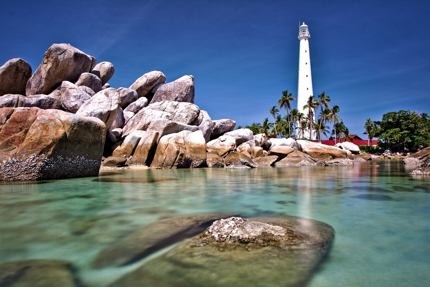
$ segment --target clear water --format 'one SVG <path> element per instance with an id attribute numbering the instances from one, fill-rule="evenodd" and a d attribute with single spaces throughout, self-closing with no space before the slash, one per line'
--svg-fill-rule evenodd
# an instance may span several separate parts
<path id="1" fill-rule="evenodd" d="M 353 167 L 311 167 L 261 168 L 249 170 L 214 169 L 174 170 L 129 170 L 106 173 L 98 178 L 89 178 L 49 181 L 32 184 L 20 184 L 0 183 L 0 262 L 40 258 L 69 260 L 80 269 L 79 275 L 88 286 L 103 286 L 134 267 L 94 270 L 90 264 L 99 251 L 119 239 L 141 228 L 162 218 L 185 214 L 219 211 L 237 212 L 246 217 L 267 214 L 284 214 L 316 219 L 330 224 L 336 230 L 336 237 L 329 257 L 315 274 L 308 285 L 312 287 L 329 286 L 430 286 L 430 177 L 410 177 L 401 162 L 373 162 L 357 164 Z"/>

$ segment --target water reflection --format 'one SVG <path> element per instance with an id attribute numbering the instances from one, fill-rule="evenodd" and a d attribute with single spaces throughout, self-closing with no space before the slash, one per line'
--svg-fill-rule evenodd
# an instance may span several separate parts
<path id="1" fill-rule="evenodd" d="M 310 286 L 396 286 L 400 279 L 415 286 L 429 281 L 428 272 L 430 248 L 428 244 L 430 215 L 430 177 L 419 178 L 408 176 L 402 162 L 373 162 L 354 165 L 350 167 L 309 167 L 263 168 L 244 170 L 222 169 L 131 170 L 106 173 L 102 177 L 45 181 L 41 183 L 0 183 L 0 262 L 38 258 L 64 259 L 71 262 L 84 272 L 98 276 L 89 264 L 97 252 L 131 233 L 161 219 L 186 214 L 206 212 L 235 212 L 247 217 L 269 214 L 285 214 L 315 219 L 331 224 L 336 230 L 336 242 L 329 261 L 324 269 L 316 275 Z M 394 273 L 390 268 L 397 270 L 413 270 L 400 274 Z M 97 279 L 91 277 L 92 287 Z M 329 278 L 337 278 L 335 283 Z M 384 282 L 377 278 L 386 278 Z"/>

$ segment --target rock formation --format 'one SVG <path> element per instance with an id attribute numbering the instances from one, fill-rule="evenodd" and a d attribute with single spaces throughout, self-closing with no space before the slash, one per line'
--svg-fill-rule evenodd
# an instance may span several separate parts
<path id="1" fill-rule="evenodd" d="M 28 81 L 26 85 L 26 95 L 43 94 L 47 94 L 51 92 L 64 81 L 76 82 L 82 73 L 91 71 L 96 62 L 95 58 L 88 55 L 76 48 L 68 44 L 53 44 L 45 54 L 42 62 Z"/>
<path id="2" fill-rule="evenodd" d="M 156 90 L 151 102 L 152 103 L 163 101 L 173 101 L 194 103 L 194 78 L 191 76 L 184 76 L 170 83 L 159 85 Z"/>
<path id="3" fill-rule="evenodd" d="M 0 96 L 7 94 L 24 94 L 27 81 L 31 76 L 32 71 L 31 66 L 24 60 L 19 58 L 15 58 L 8 61 L 2 66 L 0 68 Z"/>
<path id="4" fill-rule="evenodd" d="M 65 173 L 55 172 L 54 178 L 74 176 L 94 175 L 95 166 L 100 164 L 102 154 L 111 158 L 106 165 L 143 165 L 154 168 L 215 167 L 238 168 L 253 168 L 259 166 L 346 165 L 353 162 L 342 159 L 362 157 L 357 146 L 343 142 L 337 147 L 328 146 L 313 142 L 291 139 L 268 139 L 265 134 L 254 135 L 249 128 L 234 129 L 236 122 L 230 119 L 213 120 L 208 113 L 194 104 L 195 92 L 193 76 L 187 75 L 167 84 L 165 74 L 159 71 L 153 71 L 143 74 L 128 88 L 113 88 L 107 83 L 114 74 L 114 65 L 109 62 L 96 63 L 95 58 L 68 44 L 53 44 L 46 52 L 42 62 L 31 77 L 31 68 L 23 59 L 12 59 L 0 68 L 0 108 L 4 108 L 0 124 L 0 149 L 4 151 L 1 177 L 5 179 L 32 179 L 49 177 L 44 170 L 51 166 L 52 156 L 66 156 L 60 152 L 52 154 L 55 146 L 74 146 L 73 157 L 94 163 L 90 169 L 78 171 L 86 165 L 76 165 L 76 172 Z M 35 164 L 39 167 L 27 175 L 19 176 L 11 171 L 12 163 L 19 166 L 16 170 L 29 172 Z M 21 131 L 16 127 L 9 129 L 16 117 L 23 126 Z M 39 124 L 43 126 L 38 129 L 44 131 L 43 135 L 35 135 L 35 129 Z M 21 150 L 23 140 L 31 142 L 31 146 Z M 86 125 L 98 126 L 87 130 L 75 131 Z M 78 145 L 91 147 L 94 153 Z M 32 137 L 22 137 L 31 131 Z M 23 115 L 26 110 L 28 115 L 27 120 Z M 63 128 L 59 125 L 67 121 Z M 88 134 L 87 139 L 80 134 Z M 30 125 L 35 120 L 38 124 Z M 94 118 L 101 120 L 96 123 Z M 100 146 L 104 147 L 100 153 Z"/>
<path id="5" fill-rule="evenodd" d="M 115 70 L 113 64 L 105 61 L 106 62 L 101 62 L 94 66 L 94 67 L 91 71 L 91 73 L 95 75 L 99 78 L 100 78 L 102 86 L 106 84 L 112 77 L 114 73 Z"/>
<path id="6" fill-rule="evenodd" d="M 166 77 L 165 76 L 162 72 L 158 71 L 152 71 L 143 75 L 134 82 L 130 87 L 132 89 L 136 91 L 139 97 L 147 97 L 153 88 L 160 84 L 164 83 L 166 81 Z"/>
<path id="7" fill-rule="evenodd" d="M 58 110 L 46 110 L 34 108 L 0 108 L 0 156 L 0 180 L 27 180 L 92 176 L 98 175 L 104 144 L 106 132 L 106 125 L 98 119 L 90 117 L 84 117 Z"/>

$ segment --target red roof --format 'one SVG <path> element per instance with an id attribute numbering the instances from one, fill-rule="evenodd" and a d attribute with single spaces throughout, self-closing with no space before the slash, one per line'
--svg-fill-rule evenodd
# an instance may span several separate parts
<path id="1" fill-rule="evenodd" d="M 353 139 L 348 141 L 351 142 L 359 146 L 367 146 L 369 143 L 369 141 L 368 140 L 364 140 L 359 137 L 356 135 L 350 135 L 351 137 L 354 136 Z M 332 146 L 338 143 L 346 141 L 344 138 L 339 141 L 340 140 L 321 140 L 321 143 L 326 145 L 330 145 Z M 377 140 L 371 140 L 370 143 L 370 145 L 375 146 L 377 146 L 378 145 Z M 313 142 L 318 142 L 318 140 L 313 140 Z"/>

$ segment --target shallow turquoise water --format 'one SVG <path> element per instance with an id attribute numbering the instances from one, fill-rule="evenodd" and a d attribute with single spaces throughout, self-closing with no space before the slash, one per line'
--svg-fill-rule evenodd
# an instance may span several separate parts
<path id="1" fill-rule="evenodd" d="M 103 286 L 127 270 L 92 270 L 90 263 L 100 250 L 128 234 L 162 218 L 185 214 L 218 211 L 236 212 L 246 217 L 267 214 L 284 214 L 316 219 L 330 224 L 336 230 L 336 238 L 329 256 L 309 283 L 310 287 L 325 286 L 430 286 L 430 177 L 410 177 L 401 162 L 373 162 L 357 164 L 353 167 L 311 167 L 263 168 L 248 170 L 216 169 L 170 170 L 135 170 L 107 173 L 100 177 L 40 182 L 36 184 L 0 184 L 0 262 L 40 258 L 69 260 L 77 266 L 85 283 L 91 286 Z"/>

